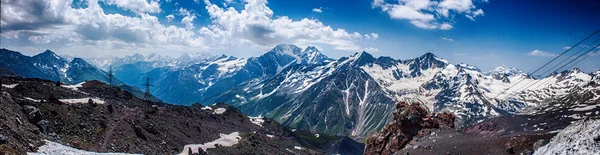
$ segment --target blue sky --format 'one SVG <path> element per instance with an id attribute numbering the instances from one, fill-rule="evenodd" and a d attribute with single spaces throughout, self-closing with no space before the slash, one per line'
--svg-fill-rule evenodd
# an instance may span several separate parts
<path id="1" fill-rule="evenodd" d="M 55 0 L 49 1 L 24 0 L 20 1 L 2 1 L 2 18 L 0 47 L 17 50 L 30 55 L 49 49 L 58 53 L 83 57 L 110 55 L 122 56 L 137 53 L 156 53 L 164 55 L 177 56 L 183 53 L 205 52 L 243 57 L 257 56 L 278 44 L 294 44 L 304 47 L 311 45 L 316 46 L 329 57 L 337 58 L 365 50 L 376 56 L 390 56 L 397 59 L 409 59 L 431 52 L 454 63 L 468 63 L 486 70 L 503 64 L 528 71 L 532 71 L 591 33 L 600 28 L 600 2 L 593 0 L 566 1 L 562 0 L 539 1 L 535 0 L 304 0 L 297 1 L 287 0 L 124 0 Z M 597 53 L 576 66 L 588 72 L 600 69 Z"/>

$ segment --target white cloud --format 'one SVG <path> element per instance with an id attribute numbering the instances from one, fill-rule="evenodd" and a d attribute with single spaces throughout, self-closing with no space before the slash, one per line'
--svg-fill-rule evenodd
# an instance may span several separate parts
<path id="1" fill-rule="evenodd" d="M 378 39 L 379 37 L 380 36 L 376 33 L 372 33 L 368 34 L 364 34 L 364 38 L 367 39 Z"/>
<path id="2" fill-rule="evenodd" d="M 571 48 L 570 46 L 565 46 L 561 49 L 566 50 L 567 50 Z"/>
<path id="3" fill-rule="evenodd" d="M 165 17 L 168 23 L 169 22 L 170 22 L 175 18 L 174 15 L 170 14 Z"/>
<path id="4" fill-rule="evenodd" d="M 139 13 L 134 17 L 126 16 L 119 14 L 105 14 L 98 1 L 94 0 L 88 0 L 86 8 L 73 8 L 69 5 L 72 1 L 66 0 L 58 1 L 50 3 L 45 1 L 25 0 L 16 3 L 6 3 L 2 0 L 2 11 L 9 10 L 21 10 L 15 14 L 8 14 L 2 13 L 2 37 L 8 38 L 6 35 L 14 35 L 14 39 L 23 38 L 30 42 L 22 42 L 23 46 L 31 46 L 56 47 L 55 50 L 63 50 L 66 52 L 74 52 L 80 55 L 86 55 L 87 52 L 103 52 L 107 54 L 113 54 L 111 52 L 124 52 L 129 53 L 137 51 L 141 49 L 149 49 L 153 51 L 165 49 L 184 49 L 181 47 L 196 48 L 204 47 L 204 38 L 191 30 L 174 26 L 167 26 L 160 24 L 157 17 L 144 13 Z M 30 6 L 40 6 L 44 6 L 42 10 L 33 10 L 21 9 Z M 25 24 L 33 27 L 26 27 L 18 26 Z M 26 20 L 19 19 L 30 18 Z"/>
<path id="5" fill-rule="evenodd" d="M 215 39 L 219 45 L 234 44 L 249 44 L 260 47 L 271 47 L 276 44 L 284 43 L 303 44 L 327 44 L 333 46 L 334 49 L 348 51 L 358 51 L 364 49 L 355 42 L 365 37 L 357 32 L 348 32 L 342 28 L 335 29 L 315 19 L 310 19 L 306 18 L 299 20 L 293 20 L 286 16 L 273 17 L 273 12 L 270 8 L 266 6 L 267 0 L 246 0 L 244 9 L 239 11 L 233 8 L 222 8 L 205 0 L 206 8 L 213 24 L 201 29 L 201 33 Z"/>
<path id="6" fill-rule="evenodd" d="M 313 8 L 312 11 L 318 13 L 322 13 L 322 11 L 323 13 L 322 8 Z"/>
<path id="7" fill-rule="evenodd" d="M 441 37 L 440 39 L 452 42 L 455 41 L 451 38 Z"/>
<path id="8" fill-rule="evenodd" d="M 195 14 L 191 13 L 192 12 L 184 8 L 180 8 L 178 11 L 180 16 L 181 15 L 184 16 L 181 21 L 182 24 L 185 25 L 186 29 L 193 29 L 194 27 L 193 21 L 197 18 Z"/>
<path id="9" fill-rule="evenodd" d="M 121 8 L 135 12 L 144 13 L 159 13 L 161 10 L 158 1 L 150 0 L 104 0 L 105 3 L 109 5 L 115 5 L 120 8 Z"/>
<path id="10" fill-rule="evenodd" d="M 222 8 L 205 0 L 210 22 L 207 26 L 194 25 L 199 16 L 194 11 L 181 8 L 172 11 L 176 12 L 164 17 L 167 22 L 174 20 L 176 16 L 181 16 L 181 25 L 164 25 L 159 22 L 159 18 L 151 13 L 157 11 L 150 9 L 141 9 L 143 5 L 124 5 L 135 3 L 115 0 L 110 3 L 124 10 L 130 10 L 137 13 L 130 16 L 116 13 L 106 14 L 98 0 L 86 0 L 87 7 L 75 8 L 71 6 L 72 0 L 62 0 L 46 1 L 30 0 L 8 1 L 2 0 L 1 29 L 2 47 L 13 47 L 18 44 L 22 47 L 42 47 L 59 51 L 64 54 L 71 54 L 76 56 L 106 54 L 115 55 L 139 52 L 186 52 L 209 51 L 229 49 L 244 49 L 263 50 L 282 43 L 302 45 L 320 45 L 339 50 L 355 52 L 366 49 L 357 43 L 367 37 L 376 40 L 379 36 L 375 33 L 367 33 L 349 32 L 341 28 L 333 28 L 315 19 L 309 19 L 293 20 L 286 16 L 273 16 L 273 11 L 266 6 L 266 0 L 245 0 L 243 9 Z M 146 2 L 151 6 L 158 1 L 152 0 Z"/>
<path id="11" fill-rule="evenodd" d="M 377 52 L 380 50 L 378 48 L 370 47 L 366 47 L 368 48 L 364 48 L 363 51 L 369 52 L 374 53 L 372 52 Z"/>
<path id="12" fill-rule="evenodd" d="M 470 19 L 470 20 L 475 21 L 475 18 L 478 16 L 484 16 L 485 14 L 482 9 L 479 9 L 475 11 L 470 14 L 466 14 L 465 16 Z"/>
<path id="13" fill-rule="evenodd" d="M 194 3 L 199 4 L 201 2 L 198 0 L 193 0 Z"/>
<path id="14" fill-rule="evenodd" d="M 380 36 L 376 33 L 371 33 L 372 38 L 374 39 L 378 39 L 379 37 Z"/>
<path id="15" fill-rule="evenodd" d="M 440 29 L 443 30 L 448 30 L 453 28 L 453 26 L 448 23 L 444 23 L 440 25 Z"/>
<path id="16" fill-rule="evenodd" d="M 555 57 L 559 55 L 557 54 L 552 53 L 548 52 L 542 51 L 535 49 L 537 50 L 533 50 L 533 51 L 528 53 L 527 55 L 532 56 L 548 57 Z"/>
<path id="17" fill-rule="evenodd" d="M 396 3 L 389 3 L 382 0 L 373 0 L 373 8 L 381 8 L 382 11 L 387 13 L 392 19 L 408 20 L 412 24 L 417 27 L 425 29 L 437 29 L 448 30 L 452 28 L 452 25 L 447 21 L 452 21 L 452 14 L 465 14 L 470 20 L 475 20 L 475 17 L 482 16 L 484 15 L 483 10 L 477 9 L 472 0 L 444 0 L 440 1 L 432 0 L 400 0 Z"/>

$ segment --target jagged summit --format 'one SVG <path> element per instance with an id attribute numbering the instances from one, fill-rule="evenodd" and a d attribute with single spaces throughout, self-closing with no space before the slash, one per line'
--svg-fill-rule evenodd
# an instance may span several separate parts
<path id="1" fill-rule="evenodd" d="M 325 62 L 330 60 L 332 59 L 328 57 L 319 51 L 316 47 L 312 46 L 308 46 L 299 56 L 303 59 L 303 63 L 313 64 L 317 64 Z"/>
<path id="2" fill-rule="evenodd" d="M 286 54 L 297 55 L 301 53 L 302 51 L 303 50 L 295 45 L 284 44 L 281 44 L 277 45 L 270 51 L 266 53 L 273 52 L 275 52 L 281 54 Z"/>
<path id="3" fill-rule="evenodd" d="M 34 56 L 33 56 L 34 58 L 43 59 L 49 60 L 50 59 L 61 59 L 61 57 L 57 55 L 57 54 L 50 50 L 45 50 L 45 51 L 41 53 Z"/>
<path id="4" fill-rule="evenodd" d="M 473 65 L 471 65 L 464 63 L 460 63 L 456 65 L 458 68 L 470 70 L 476 71 L 480 71 L 480 69 Z"/>
<path id="5" fill-rule="evenodd" d="M 354 65 L 358 66 L 362 66 L 369 63 L 373 63 L 376 60 L 372 55 L 365 51 L 359 53 L 355 53 L 352 57 L 354 60 L 355 58 Z"/>

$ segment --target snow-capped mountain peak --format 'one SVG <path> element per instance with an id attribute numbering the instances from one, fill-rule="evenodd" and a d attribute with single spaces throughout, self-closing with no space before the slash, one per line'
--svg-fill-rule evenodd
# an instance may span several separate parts
<path id="1" fill-rule="evenodd" d="M 509 76 L 512 76 L 524 73 L 526 73 L 516 68 L 512 68 L 505 66 L 507 65 L 502 65 L 497 67 L 496 67 L 492 70 L 487 73 L 492 74 L 505 74 Z"/>
<path id="2" fill-rule="evenodd" d="M 480 69 L 475 66 L 463 63 L 459 63 L 461 64 L 457 64 L 456 66 L 461 69 L 465 69 L 469 70 L 476 71 L 480 72 Z"/>
<path id="3" fill-rule="evenodd" d="M 330 60 L 332 60 L 318 50 L 316 47 L 312 46 L 308 46 L 299 56 L 303 59 L 303 63 L 313 64 L 317 64 L 329 61 Z"/>
<path id="4" fill-rule="evenodd" d="M 52 51 L 50 50 L 46 50 L 42 53 L 38 54 L 32 57 L 36 58 L 40 58 L 48 60 L 54 59 L 59 60 L 57 59 L 62 59 L 62 58 Z"/>
<path id="5" fill-rule="evenodd" d="M 279 54 L 297 55 L 301 53 L 302 51 L 302 49 L 294 45 L 282 44 L 278 44 L 280 45 L 276 45 L 271 51 L 268 52 L 275 52 Z"/>
<path id="6" fill-rule="evenodd" d="M 357 66 L 362 66 L 367 64 L 372 63 L 376 60 L 372 55 L 364 51 L 363 52 L 357 53 L 356 53 L 350 58 L 354 60 L 354 65 Z"/>

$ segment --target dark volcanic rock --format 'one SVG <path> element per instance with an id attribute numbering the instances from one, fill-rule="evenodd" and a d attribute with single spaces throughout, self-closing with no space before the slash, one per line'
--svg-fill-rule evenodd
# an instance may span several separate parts
<path id="1" fill-rule="evenodd" d="M 417 103 L 409 104 L 401 102 L 396 105 L 397 111 L 393 113 L 393 121 L 384 128 L 381 132 L 373 134 L 366 139 L 366 145 L 365 154 L 380 154 L 387 155 L 396 153 L 412 140 L 416 136 L 429 134 L 428 130 L 423 130 L 430 128 L 449 128 L 453 127 L 454 115 L 447 113 L 439 114 L 438 117 L 434 117 L 425 109 Z M 432 147 L 428 146 L 427 149 L 433 149 Z"/>

